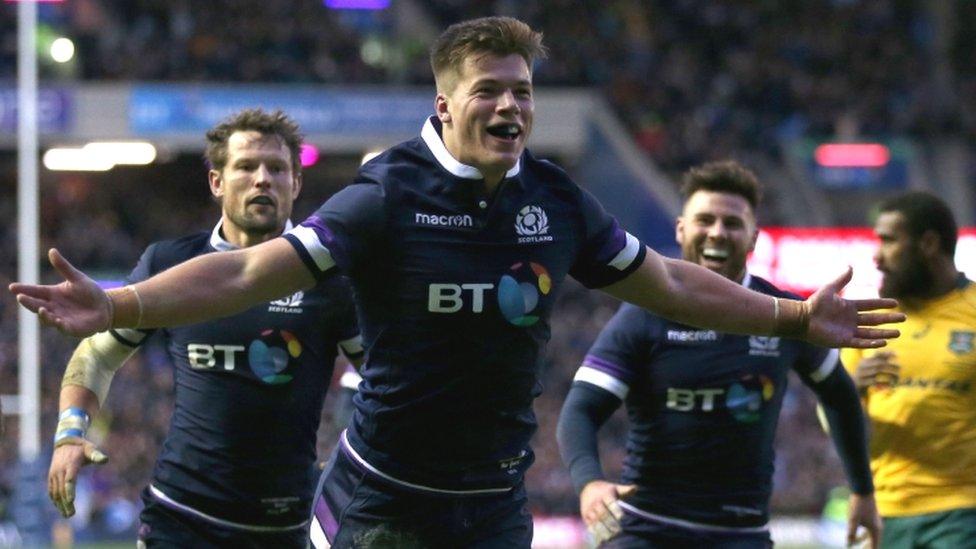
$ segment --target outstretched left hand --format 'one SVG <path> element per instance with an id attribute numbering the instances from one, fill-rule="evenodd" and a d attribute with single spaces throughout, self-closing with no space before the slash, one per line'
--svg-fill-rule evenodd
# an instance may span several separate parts
<path id="1" fill-rule="evenodd" d="M 809 315 L 809 324 L 803 339 L 815 344 L 826 347 L 876 348 L 885 346 L 887 339 L 897 338 L 900 334 L 899 330 L 888 328 L 875 328 L 875 326 L 903 322 L 906 318 L 904 314 L 897 311 L 875 312 L 880 309 L 890 309 L 898 306 L 897 300 L 884 298 L 847 300 L 838 295 L 852 277 L 853 271 L 849 266 L 847 271 L 811 295 L 803 304 Z"/>

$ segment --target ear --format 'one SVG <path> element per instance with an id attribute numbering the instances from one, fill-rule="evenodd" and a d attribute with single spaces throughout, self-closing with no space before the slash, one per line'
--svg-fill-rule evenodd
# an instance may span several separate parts
<path id="1" fill-rule="evenodd" d="M 212 169 L 208 172 L 209 187 L 211 192 L 214 197 L 221 197 L 224 193 L 221 174 L 218 170 Z"/>
<path id="2" fill-rule="evenodd" d="M 918 238 L 917 242 L 918 248 L 923 256 L 927 258 L 934 258 L 941 254 L 940 245 L 940 239 L 938 234 L 933 230 L 927 230 Z"/>
<path id="3" fill-rule="evenodd" d="M 675 240 L 679 245 L 683 244 L 684 236 L 684 220 L 682 216 L 678 216 L 676 219 L 675 232 Z"/>
<path id="4" fill-rule="evenodd" d="M 303 183 L 303 178 L 301 172 L 293 178 L 293 183 L 292 196 L 293 200 L 298 197 L 302 187 Z"/>
<path id="5" fill-rule="evenodd" d="M 754 229 L 750 244 L 747 252 L 750 253 L 754 251 L 756 246 L 757 241 L 760 230 L 757 225 Z"/>
<path id="6" fill-rule="evenodd" d="M 452 120 L 448 105 L 448 97 L 443 93 L 438 93 L 435 99 L 435 113 L 439 120 L 444 124 L 450 123 Z"/>

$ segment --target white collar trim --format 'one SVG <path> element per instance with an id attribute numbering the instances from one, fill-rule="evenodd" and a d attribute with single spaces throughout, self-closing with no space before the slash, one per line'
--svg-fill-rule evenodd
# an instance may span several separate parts
<path id="1" fill-rule="evenodd" d="M 468 179 L 485 179 L 478 168 L 464 164 L 455 159 L 447 149 L 438 130 L 434 126 L 433 121 L 435 117 L 431 116 L 426 120 L 421 133 L 421 137 L 441 166 L 450 173 L 458 177 Z M 521 159 L 518 159 L 514 167 L 505 173 L 505 178 L 516 177 L 520 171 Z"/>
<path id="2" fill-rule="evenodd" d="M 744 276 L 741 285 L 746 288 L 750 288 L 752 278 L 750 273 L 747 271 Z"/>
<path id="3" fill-rule="evenodd" d="M 237 249 L 239 248 L 226 240 L 221 234 L 222 220 L 221 218 L 216 224 L 212 231 L 209 243 L 211 247 L 218 251 L 228 251 Z M 283 233 L 293 229 L 293 224 L 289 218 L 286 222 Z"/>

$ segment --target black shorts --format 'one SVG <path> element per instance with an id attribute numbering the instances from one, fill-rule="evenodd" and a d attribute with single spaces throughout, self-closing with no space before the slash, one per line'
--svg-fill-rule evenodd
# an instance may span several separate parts
<path id="1" fill-rule="evenodd" d="M 142 493 L 144 508 L 140 515 L 140 526 L 138 534 L 138 547 L 149 549 L 183 549 L 187 548 L 202 549 L 251 548 L 255 549 L 274 548 L 303 549 L 307 547 L 308 526 L 284 531 L 253 531 L 221 525 L 174 508 L 159 500 L 146 488 Z"/>
<path id="2" fill-rule="evenodd" d="M 316 549 L 396 546 L 404 549 L 423 548 L 517 549 L 530 547 L 533 533 L 532 518 L 526 507 L 527 498 L 522 483 L 505 493 L 486 495 L 448 495 L 427 492 L 393 484 L 366 471 L 340 448 L 336 449 L 318 485 L 311 522 L 311 543 Z"/>

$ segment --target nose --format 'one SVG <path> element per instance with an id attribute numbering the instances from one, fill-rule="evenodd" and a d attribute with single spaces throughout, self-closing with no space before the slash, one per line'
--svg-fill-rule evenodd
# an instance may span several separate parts
<path id="1" fill-rule="evenodd" d="M 877 268 L 882 266 L 883 258 L 880 246 L 873 252 L 873 260 Z"/>
<path id="2" fill-rule="evenodd" d="M 503 92 L 500 97 L 498 103 L 498 111 L 503 112 L 513 112 L 517 115 L 521 110 L 521 109 L 513 91 L 514 90 L 508 89 Z"/>
<path id="3" fill-rule="evenodd" d="M 254 172 L 254 184 L 259 187 L 265 188 L 270 186 L 272 179 L 271 172 L 264 163 L 260 163 Z"/>
<path id="4" fill-rule="evenodd" d="M 724 238 L 727 233 L 726 227 L 722 221 L 717 220 L 708 227 L 707 235 L 711 238 L 716 239 Z"/>

